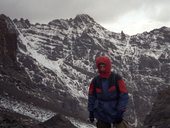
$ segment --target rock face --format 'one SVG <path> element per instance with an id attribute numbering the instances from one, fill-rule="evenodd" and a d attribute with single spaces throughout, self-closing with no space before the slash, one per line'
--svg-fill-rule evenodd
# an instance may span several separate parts
<path id="1" fill-rule="evenodd" d="M 1 16 L 0 14 L 0 61 L 1 59 L 0 63 L 4 65 L 15 62 L 16 61 L 17 45 L 17 36 L 18 34 L 13 23 L 12 22 L 9 18 L 2 14 Z"/>
<path id="2" fill-rule="evenodd" d="M 33 119 L 23 115 L 16 113 L 15 113 L 11 111 L 7 111 L 1 108 L 0 109 L 0 127 L 3 128 L 69 128 L 67 127 L 72 128 L 78 128 L 72 124 L 70 120 L 68 120 L 65 116 L 58 114 L 55 115 L 55 116 L 48 120 L 42 123 L 40 123 L 37 121 Z"/>
<path id="3" fill-rule="evenodd" d="M 85 120 L 88 116 L 87 107 L 87 102 L 88 86 L 91 80 L 97 73 L 95 65 L 95 57 L 102 55 L 107 55 L 111 58 L 113 65 L 113 70 L 123 76 L 128 88 L 130 99 L 128 109 L 125 117 L 136 126 L 142 127 L 146 114 L 151 110 L 153 102 L 158 91 L 167 88 L 170 84 L 170 53 L 170 28 L 164 27 L 149 32 L 145 32 L 137 35 L 129 36 L 122 32 L 118 33 L 110 32 L 94 21 L 94 19 L 87 15 L 83 14 L 84 15 L 78 15 L 73 19 L 61 19 L 54 20 L 46 24 L 32 24 L 27 20 L 21 19 L 12 21 L 7 17 L 3 15 L 0 16 L 0 52 L 1 56 L 0 67 L 0 107 L 31 117 L 38 121 L 43 122 L 53 117 L 56 113 L 61 114 L 67 117 L 71 117 L 75 119 Z"/>
<path id="4" fill-rule="evenodd" d="M 152 110 L 148 116 L 146 117 L 145 122 L 146 128 L 152 127 L 159 128 L 170 128 L 170 88 L 167 89 L 163 91 L 159 92 L 159 94 L 153 106 Z"/>
<path id="5" fill-rule="evenodd" d="M 37 121 L 33 119 L 28 117 L 21 114 L 16 113 L 12 111 L 7 110 L 2 108 L 0 108 L 0 127 L 3 128 L 30 128 L 39 122 L 37 122 Z"/>
<path id="6" fill-rule="evenodd" d="M 33 127 L 38 128 L 42 128 L 40 127 L 45 128 L 69 128 L 67 127 L 72 128 L 77 128 L 77 127 L 73 125 L 70 121 L 63 116 L 61 115 L 55 115 L 55 116 L 48 120 L 36 126 Z"/>
<path id="7" fill-rule="evenodd" d="M 0 103 L 0 107 L 4 108 L 8 110 L 16 112 L 36 119 L 41 122 L 46 120 L 52 117 L 56 113 L 60 112 L 65 115 L 71 115 L 75 108 L 85 113 L 84 110 L 79 107 L 77 100 L 72 97 L 70 97 L 68 93 L 63 90 L 67 90 L 67 88 L 63 86 L 58 86 L 59 81 L 55 78 L 55 74 L 51 71 L 43 67 L 37 67 L 35 63 L 34 59 L 26 55 L 22 55 L 18 50 L 16 45 L 20 45 L 23 49 L 27 47 L 22 46 L 21 41 L 18 37 L 18 30 L 10 19 L 4 15 L 0 15 L 0 55 L 1 53 L 0 60 Z M 55 89 L 50 86 L 46 86 L 46 84 L 41 84 L 37 81 L 42 81 L 41 77 L 48 77 L 44 74 L 49 74 L 50 79 L 46 81 L 49 85 L 54 84 L 56 89 Z M 28 73 L 26 67 L 27 67 L 35 71 L 36 69 L 36 73 L 32 76 Z M 19 57 L 22 57 L 22 59 L 25 63 L 22 65 L 17 59 L 17 51 Z M 77 115 L 81 118 L 78 114 L 80 112 L 76 111 L 72 117 Z M 64 102 L 60 102 L 63 100 Z M 43 74 L 42 71 L 40 71 L 43 70 Z"/>

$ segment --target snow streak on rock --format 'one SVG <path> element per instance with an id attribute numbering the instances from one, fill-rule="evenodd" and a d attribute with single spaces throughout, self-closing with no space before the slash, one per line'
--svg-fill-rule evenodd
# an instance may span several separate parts
<path id="1" fill-rule="evenodd" d="M 5 98 L 0 96 L 0 107 L 8 109 L 21 114 L 35 119 L 39 121 L 43 122 L 49 119 L 53 116 L 55 115 L 55 113 L 49 110 L 42 109 L 38 107 L 34 106 L 30 104 L 22 103 L 24 102 L 19 102 L 15 100 L 9 98 Z"/>

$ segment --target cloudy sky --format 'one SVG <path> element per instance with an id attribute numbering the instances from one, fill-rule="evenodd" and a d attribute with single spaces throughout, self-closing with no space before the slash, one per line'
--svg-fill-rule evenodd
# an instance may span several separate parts
<path id="1" fill-rule="evenodd" d="M 33 23 L 39 22 L 40 23 L 47 23 L 54 19 L 65 19 L 74 18 L 78 14 L 87 14 L 93 18 L 97 22 L 109 30 L 115 32 L 119 32 L 122 30 L 127 34 L 131 35 L 144 32 L 144 31 L 148 31 L 165 26 L 170 27 L 170 0 L 0 0 L 0 14 L 4 14 L 8 16 L 13 19 L 16 18 L 21 18 L 21 17 L 29 19 Z"/>

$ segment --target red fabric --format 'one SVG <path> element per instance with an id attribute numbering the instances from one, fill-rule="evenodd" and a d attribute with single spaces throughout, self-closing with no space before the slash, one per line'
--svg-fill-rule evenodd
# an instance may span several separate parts
<path id="1" fill-rule="evenodd" d="M 111 62 L 109 58 L 105 56 L 101 56 L 97 58 L 96 59 L 96 65 L 98 69 L 99 75 L 100 77 L 105 78 L 109 78 L 109 77 L 111 73 Z M 106 65 L 105 70 L 105 72 L 100 72 L 99 68 L 99 64 L 101 63 L 104 63 Z"/>
<path id="2" fill-rule="evenodd" d="M 96 93 L 101 93 L 103 91 L 99 88 L 96 88 Z"/>
<path id="3" fill-rule="evenodd" d="M 113 92 L 116 88 L 113 84 L 109 89 L 109 92 Z"/>
<path id="4" fill-rule="evenodd" d="M 125 83 L 123 80 L 118 80 L 118 82 L 120 93 L 128 93 Z"/>
<path id="5" fill-rule="evenodd" d="M 93 94 L 94 90 L 94 85 L 92 84 L 90 84 L 89 89 L 89 93 L 90 95 Z"/>

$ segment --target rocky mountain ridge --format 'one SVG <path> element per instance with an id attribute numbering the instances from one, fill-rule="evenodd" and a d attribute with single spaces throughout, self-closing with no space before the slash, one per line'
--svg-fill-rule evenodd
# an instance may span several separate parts
<path id="1" fill-rule="evenodd" d="M 114 71 L 120 73 L 126 81 L 130 96 L 130 100 L 126 118 L 131 121 L 134 126 L 142 126 L 146 115 L 151 109 L 154 99 L 158 91 L 167 88 L 170 82 L 169 76 L 170 66 L 170 28 L 164 27 L 148 32 L 131 36 L 121 33 L 110 32 L 94 21 L 94 19 L 85 14 L 83 15 L 77 15 L 74 19 L 62 20 L 54 20 L 46 24 L 32 24 L 27 20 L 22 19 L 13 21 L 9 20 L 5 21 L 6 25 L 13 27 L 17 34 L 16 42 L 14 43 L 17 47 L 16 54 L 16 60 L 14 60 L 17 66 L 11 67 L 7 66 L 7 68 L 1 65 L 1 75 L 0 73 L 1 87 L 1 107 L 7 106 L 7 103 L 12 103 L 12 106 L 9 105 L 6 109 L 14 110 L 20 113 L 42 121 L 47 120 L 57 113 L 61 113 L 66 116 L 84 120 L 87 118 L 88 114 L 86 110 L 88 85 L 91 79 L 96 74 L 94 59 L 100 55 L 108 55 L 112 59 Z M 37 113 L 36 113 L 33 106 L 43 109 Z M 1 15 L 1 21 L 3 21 L 10 18 Z M 1 47 L 5 44 L 1 35 Z M 28 112 L 24 112 L 22 108 L 23 106 L 27 108 Z M 5 31 L 0 27 L 1 33 Z M 20 106 L 15 106 L 15 104 L 20 104 Z M 10 39 L 8 43 L 12 43 Z M 0 49 L 3 51 L 4 47 Z M 28 114 L 30 112 L 33 114 Z"/>

